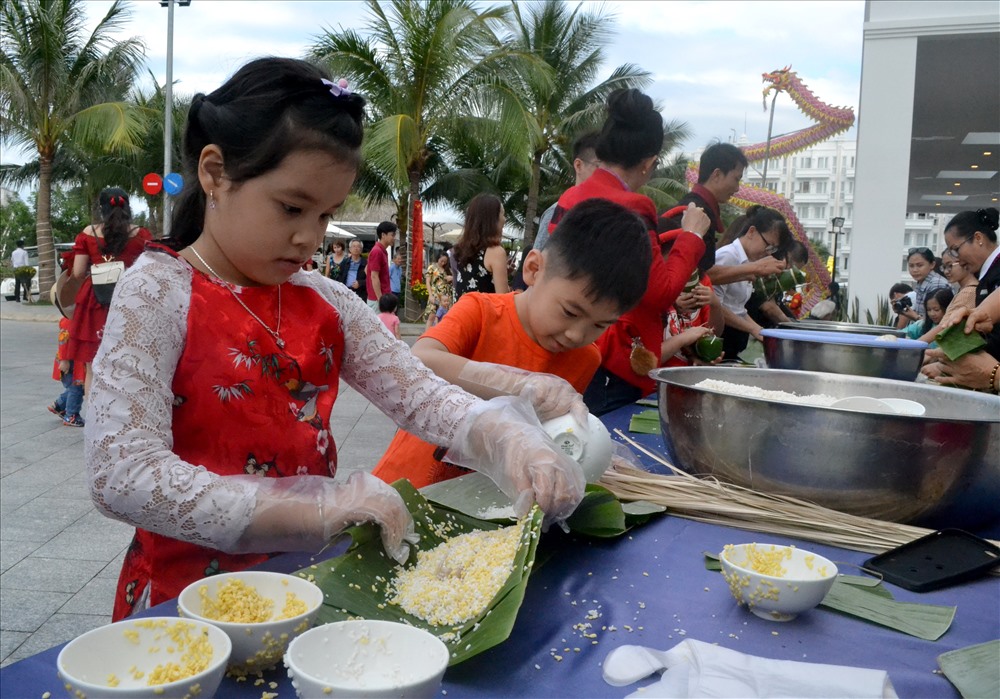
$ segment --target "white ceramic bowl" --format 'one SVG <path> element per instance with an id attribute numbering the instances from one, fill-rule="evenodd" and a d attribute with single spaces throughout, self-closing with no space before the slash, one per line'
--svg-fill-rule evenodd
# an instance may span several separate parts
<path id="1" fill-rule="evenodd" d="M 437 696 L 450 656 L 444 643 L 427 631 L 395 622 L 372 620 L 353 620 L 331 623 L 313 628 L 292 641 L 284 658 L 285 665 L 299 699 L 319 697 L 355 697 L 365 699 L 389 697 L 428 698 Z"/>
<path id="2" fill-rule="evenodd" d="M 821 556 L 795 547 L 753 543 L 728 546 L 719 556 L 723 574 L 729 586 L 730 591 L 740 604 L 746 604 L 752 613 L 764 619 L 776 621 L 789 621 L 799 614 L 818 605 L 829 591 L 835 581 L 838 571 L 836 564 Z M 779 552 L 785 555 L 779 563 L 786 571 L 779 575 L 768 575 L 752 570 L 749 557 L 752 551 L 768 554 Z"/>
<path id="3" fill-rule="evenodd" d="M 560 449 L 580 465 L 588 483 L 596 483 L 610 466 L 612 451 L 612 442 L 607 429 L 595 415 L 589 414 L 587 428 L 583 429 L 572 415 L 567 414 L 542 423 L 542 427 Z"/>
<path id="4" fill-rule="evenodd" d="M 262 571 L 244 571 L 214 575 L 188 585 L 177 598 L 180 616 L 204 621 L 222 629 L 232 641 L 232 651 L 229 667 L 234 674 L 246 674 L 271 668 L 280 663 L 290 640 L 311 627 L 323 601 L 323 594 L 318 586 L 298 576 Z M 204 616 L 200 589 L 206 586 L 209 598 L 216 598 L 219 589 L 235 578 L 256 590 L 260 595 L 273 601 L 274 616 L 280 616 L 289 591 L 305 603 L 306 611 L 293 617 L 256 623 L 242 623 L 218 621 Z"/>
<path id="5" fill-rule="evenodd" d="M 220 629 L 201 621 L 171 617 L 151 617 L 140 619 L 127 619 L 86 632 L 66 645 L 57 656 L 58 675 L 70 697 L 109 697 L 135 699 L 168 699 L 198 695 L 208 697 L 213 696 L 223 678 L 232 647 L 229 637 Z M 178 642 L 178 638 L 196 639 L 203 635 L 212 648 L 211 658 L 203 670 L 183 679 L 152 686 L 148 684 L 151 673 L 159 666 L 169 663 L 180 664 L 184 649 Z"/>

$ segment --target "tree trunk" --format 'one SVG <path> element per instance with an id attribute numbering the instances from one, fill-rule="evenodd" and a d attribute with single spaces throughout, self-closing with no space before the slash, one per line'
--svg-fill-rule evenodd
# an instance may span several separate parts
<path id="1" fill-rule="evenodd" d="M 538 194 L 540 186 L 540 165 L 544 151 L 536 151 L 534 155 L 526 205 L 522 251 L 522 255 L 532 248 L 536 236 L 535 221 L 538 205 Z"/>
<path id="2" fill-rule="evenodd" d="M 420 170 L 412 169 L 409 174 L 410 183 L 405 217 L 406 227 L 406 260 L 404 300 L 404 322 L 419 322 L 422 314 L 422 310 L 412 294 L 412 284 L 413 254 L 423 255 L 423 250 L 418 251 L 414 250 L 412 235 L 413 231 L 412 221 L 413 211 L 413 203 L 418 199 L 421 175 Z"/>
<path id="3" fill-rule="evenodd" d="M 51 224 L 51 194 L 53 153 L 39 151 L 39 185 L 36 202 L 36 233 L 39 263 L 38 286 L 40 294 L 40 299 L 47 299 L 49 290 L 55 282 L 54 249 Z"/>

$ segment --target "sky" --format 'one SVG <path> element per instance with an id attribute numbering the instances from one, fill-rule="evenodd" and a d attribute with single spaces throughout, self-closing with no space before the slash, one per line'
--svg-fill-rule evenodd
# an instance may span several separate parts
<path id="1" fill-rule="evenodd" d="M 735 140 L 745 133 L 752 144 L 767 139 L 768 113 L 763 109 L 761 74 L 790 65 L 822 101 L 837 106 L 851 106 L 857 111 L 860 86 L 864 2 L 860 0 L 743 1 L 643 1 L 583 2 L 588 11 L 603 12 L 614 25 L 614 33 L 606 51 L 605 76 L 620 64 L 631 63 L 652 73 L 653 81 L 645 90 L 659 103 L 665 118 L 685 121 L 693 133 L 683 149 L 698 150 L 713 140 Z M 301 56 L 319 34 L 344 27 L 363 32 L 368 16 L 365 3 L 346 0 L 193 0 L 189 7 L 175 7 L 173 75 L 176 93 L 210 92 L 249 59 L 264 55 Z M 166 79 L 167 11 L 155 0 L 140 0 L 131 3 L 131 18 L 120 33 L 122 37 L 139 36 L 146 44 L 147 66 L 161 85 Z M 786 95 L 777 99 L 773 132 L 775 136 L 809 126 L 812 122 L 798 111 Z M 92 29 L 112 4 L 108 0 L 87 0 L 88 30 Z"/>

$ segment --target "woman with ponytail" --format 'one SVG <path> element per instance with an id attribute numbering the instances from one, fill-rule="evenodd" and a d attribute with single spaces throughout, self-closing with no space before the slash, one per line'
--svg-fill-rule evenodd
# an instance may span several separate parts
<path id="1" fill-rule="evenodd" d="M 148 229 L 132 226 L 128 194 L 122 189 L 113 186 L 102 191 L 99 196 L 101 222 L 87 227 L 77 236 L 74 246 L 73 277 L 82 283 L 76 296 L 67 354 L 70 359 L 86 367 L 85 393 L 89 395 L 92 378 L 92 364 L 101 340 L 109 307 L 101 303 L 95 295 L 90 275 L 93 264 L 115 261 L 123 262 L 126 268 L 130 267 L 140 255 L 151 236 Z"/>

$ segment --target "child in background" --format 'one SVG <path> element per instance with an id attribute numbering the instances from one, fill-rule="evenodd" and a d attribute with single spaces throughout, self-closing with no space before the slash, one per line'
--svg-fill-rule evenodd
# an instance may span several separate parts
<path id="1" fill-rule="evenodd" d="M 399 318 L 396 314 L 398 306 L 398 297 L 392 293 L 386 293 L 381 296 L 378 303 L 379 311 L 377 315 L 379 319 L 393 335 L 396 339 L 400 339 L 400 323 Z"/>
<path id="2" fill-rule="evenodd" d="M 600 352 L 593 342 L 623 314 L 638 303 L 647 287 L 652 250 L 646 227 L 639 217 L 621 205 L 595 198 L 576 205 L 566 214 L 542 251 L 530 250 L 522 271 L 527 290 L 504 294 L 469 292 L 462 296 L 441 323 L 426 331 L 412 350 L 434 373 L 484 399 L 506 394 L 530 395 L 540 421 L 572 413 L 580 424 L 587 425 L 587 411 L 580 392 L 587 387 L 600 363 Z M 388 482 L 407 477 L 416 488 L 455 477 L 466 472 L 437 458 L 434 444 L 400 429 L 372 473 Z"/>
<path id="3" fill-rule="evenodd" d="M 440 323 L 447 313 L 450 308 L 451 302 L 451 296 L 443 295 L 438 298 L 438 306 L 435 314 L 437 323 Z"/>
<path id="4" fill-rule="evenodd" d="M 938 326 L 954 296 L 953 290 L 949 287 L 935 290 L 925 299 L 925 308 L 926 318 L 915 321 L 906 328 L 907 337 L 911 339 L 918 339 L 930 343 L 932 348 L 938 346 L 933 341 L 940 330 Z"/>
<path id="5" fill-rule="evenodd" d="M 713 334 L 721 335 L 724 325 L 720 303 L 712 290 L 712 284 L 708 276 L 696 268 L 684 288 L 666 314 L 664 321 L 664 336 L 660 351 L 660 366 L 669 367 L 721 362 L 722 356 L 708 362 L 703 362 L 695 355 L 694 346 L 700 338 Z M 662 256 L 666 259 L 676 239 L 682 231 L 674 230 L 659 234 Z M 667 218 L 684 213 L 681 206 L 664 213 Z"/>
<path id="6" fill-rule="evenodd" d="M 365 100 L 306 60 L 269 57 L 245 64 L 218 90 L 192 97 L 183 140 L 184 188 L 175 201 L 171 237 L 162 244 L 151 244 L 118 282 L 96 360 L 84 443 L 91 498 L 100 512 L 137 527 L 118 582 L 112 619 L 117 620 L 177 596 L 185 586 L 220 571 L 242 571 L 284 551 L 320 551 L 343 529 L 367 521 L 379 525 L 385 554 L 404 562 L 414 539 L 412 518 L 398 492 L 362 470 L 337 482 L 337 450 L 331 435 L 332 411 L 342 379 L 404 428 L 448 449 L 447 458 L 487 475 L 516 502 L 519 517 L 536 502 L 552 522 L 566 519 L 584 497 L 583 471 L 550 440 L 524 397 L 484 401 L 436 377 L 384 328 L 362 299 L 342 284 L 300 269 L 323 239 L 328 223 L 345 202 L 358 173 Z"/>
<path id="7" fill-rule="evenodd" d="M 52 405 L 47 406 L 48 411 L 62 418 L 64 426 L 79 427 L 84 427 L 84 421 L 80 414 L 83 400 L 85 375 L 83 370 L 83 366 L 64 356 L 69 342 L 70 319 L 61 316 L 59 323 L 58 346 L 52 374 L 53 379 L 61 381 L 64 390 Z"/>

